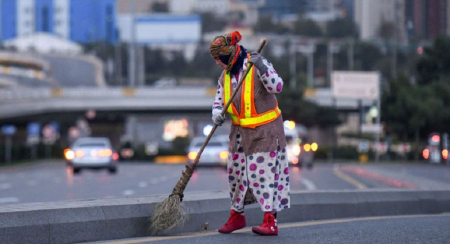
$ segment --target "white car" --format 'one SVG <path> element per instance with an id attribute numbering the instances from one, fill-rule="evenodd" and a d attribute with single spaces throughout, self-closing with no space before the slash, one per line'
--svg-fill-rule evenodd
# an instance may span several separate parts
<path id="1" fill-rule="evenodd" d="M 286 148 L 288 160 L 288 162 L 295 165 L 298 164 L 298 158 L 301 152 L 300 144 L 298 134 L 297 136 L 296 131 L 290 130 L 286 130 L 285 128 L 286 144 Z"/>
<path id="2" fill-rule="evenodd" d="M 88 137 L 84 138 L 80 138 L 75 141 L 72 146 L 64 151 L 64 155 L 67 161 L 68 166 L 73 168 L 73 173 L 79 173 L 81 169 L 86 168 L 106 168 L 112 174 L 116 173 L 117 169 L 117 161 L 119 157 L 117 153 L 113 151 L 111 144 L 109 139 L 105 137 Z"/>
<path id="3" fill-rule="evenodd" d="M 227 134 L 227 136 L 221 135 L 218 136 L 213 136 L 205 148 L 200 158 L 198 166 L 208 166 L 215 165 L 226 166 L 228 156 L 229 138 Z M 188 155 L 189 163 L 193 163 L 198 153 L 206 138 L 207 137 L 194 137 L 190 143 Z"/>

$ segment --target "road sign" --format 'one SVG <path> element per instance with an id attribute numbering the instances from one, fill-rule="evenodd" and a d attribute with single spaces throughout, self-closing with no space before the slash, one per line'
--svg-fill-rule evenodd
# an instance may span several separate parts
<path id="1" fill-rule="evenodd" d="M 42 130 L 42 132 L 44 139 L 44 143 L 47 144 L 54 144 L 56 140 L 57 140 L 59 136 L 59 131 L 58 133 L 59 127 L 57 124 L 58 123 L 51 123 L 46 125 L 45 125 Z"/>
<path id="2" fill-rule="evenodd" d="M 382 125 L 374 124 L 363 124 L 362 123 L 361 128 L 362 133 L 373 134 L 381 133 L 381 132 L 383 129 Z"/>
<path id="3" fill-rule="evenodd" d="M 28 136 L 32 136 L 37 137 L 40 135 L 40 125 L 41 124 L 33 122 L 35 123 L 29 123 L 27 127 Z"/>
<path id="4" fill-rule="evenodd" d="M 15 134 L 16 132 L 16 126 L 12 125 L 4 125 L 3 127 L 2 125 L 1 131 L 2 129 L 2 134 L 5 135 L 10 136 Z"/>
<path id="5" fill-rule="evenodd" d="M 34 122 L 28 124 L 27 129 L 28 136 L 27 137 L 27 144 L 30 145 L 35 145 L 39 143 L 40 139 L 40 135 L 41 127 L 39 123 Z"/>
<path id="6" fill-rule="evenodd" d="M 332 87 L 333 97 L 336 98 L 360 99 L 379 100 L 379 72 L 367 72 L 345 71 L 334 71 L 332 74 Z"/>
<path id="7" fill-rule="evenodd" d="M 369 144 L 367 140 L 361 140 L 359 143 L 358 147 L 358 151 L 361 153 L 365 153 L 368 152 L 369 148 Z"/>

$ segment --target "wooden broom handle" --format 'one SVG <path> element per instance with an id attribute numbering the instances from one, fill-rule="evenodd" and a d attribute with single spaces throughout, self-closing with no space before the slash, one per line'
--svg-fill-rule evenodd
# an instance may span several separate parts
<path id="1" fill-rule="evenodd" d="M 250 63 L 249 67 L 241 78 L 237 86 L 233 92 L 230 99 L 224 107 L 221 113 L 221 116 L 224 116 L 228 108 L 231 104 L 235 96 L 236 96 L 246 77 L 253 65 L 253 63 Z M 214 125 L 208 136 L 203 144 L 196 157 L 193 163 L 193 167 L 195 168 L 199 161 L 201 155 L 204 149 L 208 143 L 218 126 L 218 125 L 214 124 Z M 259 53 L 261 53 L 262 49 L 263 49 L 267 42 L 266 38 L 262 39 L 261 43 L 257 51 Z"/>
<path id="2" fill-rule="evenodd" d="M 208 136 L 197 154 L 193 164 L 186 164 L 185 167 L 186 168 L 182 173 L 181 177 L 175 186 L 173 190 L 171 195 L 178 195 L 181 201 L 183 200 L 183 196 L 184 190 L 188 183 L 198 163 L 202 153 L 218 126 L 218 125 L 214 124 L 214 125 Z M 253 63 L 250 63 L 249 67 L 241 78 L 230 99 L 225 106 L 221 113 L 222 116 L 224 116 L 227 110 L 238 91 L 242 85 L 250 69 L 253 65 Z M 266 44 L 266 39 L 262 39 L 262 40 L 257 52 L 260 53 Z"/>

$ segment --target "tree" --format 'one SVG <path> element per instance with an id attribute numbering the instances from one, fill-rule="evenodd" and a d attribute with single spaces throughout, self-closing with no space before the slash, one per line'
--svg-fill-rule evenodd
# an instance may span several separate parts
<path id="1" fill-rule="evenodd" d="M 381 60 L 383 56 L 380 49 L 375 45 L 371 43 L 367 42 L 358 42 L 355 46 L 355 61 L 356 59 L 355 65 L 357 70 L 369 71 L 376 70 L 377 70 L 377 63 Z"/>
<path id="2" fill-rule="evenodd" d="M 437 92 L 439 90 L 450 92 L 450 86 L 445 84 L 445 87 L 433 85 L 428 85 L 422 86 L 409 84 L 406 78 L 404 77 L 399 79 L 391 81 L 388 87 L 384 92 L 382 103 L 382 119 L 386 126 L 387 132 L 402 139 L 414 139 L 417 149 L 421 138 L 425 138 L 430 133 L 434 131 L 442 132 L 441 131 L 450 129 L 449 123 L 450 121 L 450 112 L 446 111 L 445 107 L 449 105 L 450 99 L 443 100 L 441 95 L 448 96 Z"/>
<path id="3" fill-rule="evenodd" d="M 212 13 L 208 13 L 210 12 L 206 13 L 202 13 L 201 15 L 202 23 L 202 31 L 203 33 L 210 32 L 222 31 L 228 23 L 225 19 L 218 18 Z"/>
<path id="4" fill-rule="evenodd" d="M 378 35 L 384 40 L 391 40 L 395 38 L 396 38 L 396 34 L 397 28 L 394 22 L 382 22 L 378 30 Z"/>
<path id="5" fill-rule="evenodd" d="M 353 21 L 349 18 L 340 18 L 335 20 L 327 22 L 326 31 L 327 37 L 334 38 L 357 37 L 357 32 L 356 27 Z"/>
<path id="6" fill-rule="evenodd" d="M 296 90 L 288 89 L 286 86 L 283 90 L 282 95 L 278 96 L 279 104 L 280 109 L 282 110 L 283 118 L 289 120 L 293 120 L 304 125 L 308 127 L 315 126 L 319 126 L 323 128 L 335 126 L 341 123 L 338 118 L 337 111 L 333 108 L 321 107 L 311 102 L 307 101 L 303 99 L 303 94 L 301 90 Z"/>
<path id="7" fill-rule="evenodd" d="M 295 24 L 294 29 L 294 33 L 299 35 L 311 37 L 319 37 L 323 36 L 323 33 L 321 29 L 318 24 L 314 21 L 307 19 L 299 18 L 299 19 Z"/>
<path id="8" fill-rule="evenodd" d="M 426 47 L 422 56 L 419 60 L 417 66 L 417 70 L 419 78 L 419 83 L 424 84 L 428 84 L 434 82 L 440 81 L 444 81 L 450 84 L 450 38 L 440 37 L 435 40 L 434 44 L 430 47 Z"/>
<path id="9" fill-rule="evenodd" d="M 289 32 L 288 31 L 288 29 L 284 26 L 280 24 L 275 24 L 271 15 L 261 15 L 258 19 L 257 23 L 255 26 L 255 32 L 264 33 L 276 33 L 280 34 Z"/>

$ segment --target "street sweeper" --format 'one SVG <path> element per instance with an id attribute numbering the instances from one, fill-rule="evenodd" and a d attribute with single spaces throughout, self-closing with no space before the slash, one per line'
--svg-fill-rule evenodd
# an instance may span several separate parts
<path id="1" fill-rule="evenodd" d="M 210 46 L 210 52 L 217 65 L 224 69 L 218 81 L 217 90 L 212 108 L 212 120 L 218 126 L 222 125 L 227 117 L 232 121 L 227 166 L 231 204 L 231 211 L 229 219 L 218 231 L 225 234 L 246 227 L 246 221 L 243 206 L 256 201 L 264 213 L 263 223 L 259 226 L 253 227 L 252 231 L 257 234 L 264 235 L 278 235 L 277 213 L 290 207 L 289 172 L 285 137 L 282 117 L 275 94 L 282 92 L 283 82 L 271 63 L 257 52 L 249 52 L 238 42 L 243 38 L 237 30 L 231 33 L 215 37 Z M 236 87 L 237 93 L 227 111 L 227 116 L 221 114 Z M 246 73 L 242 86 L 238 86 L 239 79 Z"/>

